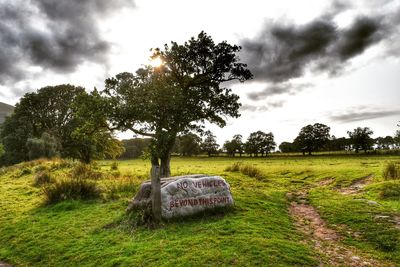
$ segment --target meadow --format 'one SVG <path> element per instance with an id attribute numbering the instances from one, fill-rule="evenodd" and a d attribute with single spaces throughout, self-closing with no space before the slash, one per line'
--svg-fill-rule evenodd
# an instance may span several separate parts
<path id="1" fill-rule="evenodd" d="M 119 161 L 98 161 L 88 170 L 80 170 L 77 163 L 60 160 L 39 160 L 1 169 L 0 176 L 0 260 L 17 266 L 306 266 L 333 265 L 330 259 L 331 254 L 321 252 L 312 233 L 303 232 L 305 226 L 290 212 L 295 202 L 313 207 L 323 221 L 323 226 L 332 230 L 339 237 L 334 244 L 385 266 L 400 266 L 400 180 L 388 180 L 383 177 L 384 167 L 390 162 L 400 163 L 400 156 L 382 155 L 321 155 L 317 156 L 269 156 L 265 158 L 250 158 L 200 157 L 186 158 L 174 157 L 171 162 L 172 175 L 202 173 L 222 176 L 229 182 L 236 205 L 230 210 L 171 221 L 155 227 L 144 222 L 139 213 L 126 215 L 125 210 L 143 180 L 147 180 L 150 167 L 149 162 L 140 159 Z M 67 200 L 46 204 L 45 185 L 41 185 L 38 175 L 45 170 L 49 176 L 49 183 L 76 175 L 89 174 L 85 179 L 91 180 L 100 190 L 97 196 L 88 200 Z M 353 256 L 355 265 L 360 260 Z"/>

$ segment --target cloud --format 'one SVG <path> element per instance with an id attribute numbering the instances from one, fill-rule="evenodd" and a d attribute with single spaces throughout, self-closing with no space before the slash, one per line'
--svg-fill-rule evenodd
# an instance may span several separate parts
<path id="1" fill-rule="evenodd" d="M 388 40 L 396 34 L 398 24 L 394 23 L 397 18 L 394 12 L 374 15 L 358 15 L 351 24 L 340 29 L 334 21 L 335 16 L 350 7 L 339 2 L 335 2 L 334 6 L 319 17 L 306 24 L 298 25 L 283 21 L 278 21 L 266 23 L 260 34 L 255 38 L 242 40 L 243 53 L 242 57 L 254 74 L 254 81 L 280 83 L 302 76 L 307 69 L 335 74 L 341 71 L 351 59 L 363 53 L 370 47 L 384 40 Z"/>
<path id="2" fill-rule="evenodd" d="M 269 96 L 284 94 L 289 94 L 293 95 L 305 89 L 306 88 L 310 87 L 313 85 L 311 83 L 307 83 L 297 84 L 286 82 L 287 83 L 276 84 L 272 84 L 268 86 L 266 86 L 264 90 L 256 92 L 251 92 L 247 94 L 248 98 L 254 101 L 257 101 L 262 100 Z"/>
<path id="3" fill-rule="evenodd" d="M 360 106 L 356 107 L 350 108 L 344 111 L 339 111 L 333 114 L 330 114 L 329 117 L 332 121 L 342 123 L 370 120 L 373 119 L 387 117 L 391 116 L 400 115 L 400 109 L 384 110 L 374 109 L 370 107 Z"/>
<path id="4" fill-rule="evenodd" d="M 277 101 L 271 101 L 267 102 L 263 105 L 259 105 L 247 104 L 242 105 L 240 109 L 243 113 L 243 111 L 248 112 L 263 112 L 268 111 L 275 108 L 279 108 L 282 107 L 285 101 L 284 100 L 281 100 Z"/>
<path id="5" fill-rule="evenodd" d="M 114 1 L 102 0 L 70 0 L 66 1 L 48 0 L 25 1 L 19 0 L 0 1 L 0 84 L 8 82 L 14 83 L 24 78 L 27 73 L 27 67 L 32 66 L 40 67 L 44 70 L 54 71 L 60 73 L 69 73 L 74 71 L 78 65 L 85 61 L 106 63 L 110 44 L 101 37 L 97 24 L 98 20 L 121 8 L 134 6 L 133 0 L 118 0 Z"/>

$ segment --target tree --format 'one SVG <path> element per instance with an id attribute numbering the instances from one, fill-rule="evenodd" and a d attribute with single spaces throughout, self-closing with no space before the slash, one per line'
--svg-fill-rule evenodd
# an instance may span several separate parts
<path id="1" fill-rule="evenodd" d="M 266 155 L 270 152 L 275 149 L 276 145 L 274 141 L 274 137 L 272 133 L 265 133 L 261 131 L 257 131 L 250 134 L 246 143 L 246 152 L 250 154 L 250 155 L 254 154 L 257 158 L 259 152 L 260 154 L 261 152 L 261 156 Z"/>
<path id="2" fill-rule="evenodd" d="M 150 143 L 150 139 L 148 138 L 132 138 L 134 139 L 122 140 L 122 143 L 125 151 L 121 154 L 120 158 L 137 158 L 144 155 L 144 154 L 148 152 L 148 148 Z"/>
<path id="3" fill-rule="evenodd" d="M 394 139 L 395 146 L 398 148 L 400 148 L 400 130 L 397 130 L 393 139 Z"/>
<path id="4" fill-rule="evenodd" d="M 226 125 L 226 116 L 238 117 L 240 104 L 238 102 L 239 97 L 232 93 L 231 89 L 220 86 L 225 82 L 237 80 L 241 82 L 250 79 L 252 75 L 245 64 L 239 62 L 237 54 L 241 48 L 235 45 L 230 45 L 226 41 L 216 44 L 206 33 L 202 32 L 196 37 L 180 45 L 172 41 L 170 46 L 166 44 L 163 49 L 153 49 L 152 59 L 160 59 L 163 63 L 160 67 L 154 67 L 148 66 L 137 70 L 135 74 L 127 73 L 122 73 L 106 80 L 104 92 L 108 98 L 111 105 L 109 117 L 113 128 L 123 130 L 131 130 L 135 133 L 153 138 L 150 148 L 152 171 L 152 192 L 157 195 L 153 196 L 153 212 L 157 221 L 160 215 L 154 209 L 154 203 L 158 201 L 160 180 L 155 176 L 164 177 L 170 176 L 170 155 L 178 133 L 186 131 L 201 129 L 206 120 L 221 127 Z"/>
<path id="5" fill-rule="evenodd" d="M 242 141 L 242 135 L 238 134 L 237 134 L 233 136 L 232 140 L 226 141 L 224 144 L 224 148 L 228 155 L 234 157 L 235 155 L 235 153 L 239 153 L 241 158 L 244 149 L 244 145 Z"/>
<path id="6" fill-rule="evenodd" d="M 374 133 L 373 132 L 370 128 L 366 127 L 362 128 L 363 127 L 358 127 L 352 131 L 347 132 L 350 138 L 350 142 L 352 146 L 356 153 L 359 153 L 360 148 L 366 152 L 367 152 L 367 150 L 371 149 L 372 145 L 373 145 L 374 141 L 370 136 Z"/>
<path id="7" fill-rule="evenodd" d="M 93 158 L 101 158 L 105 155 L 118 154 L 118 142 L 106 127 L 106 117 L 104 113 L 106 103 L 100 96 L 97 91 L 87 94 L 84 88 L 71 85 L 59 85 L 57 86 L 48 86 L 40 89 L 35 92 L 25 94 L 15 108 L 13 113 L 3 124 L 0 136 L 5 149 L 4 161 L 8 164 L 12 164 L 27 160 L 40 154 L 48 157 L 50 151 L 45 148 L 47 141 L 56 144 L 57 150 L 55 154 L 59 152 L 62 157 L 68 157 L 77 158 L 87 163 Z"/>
<path id="8" fill-rule="evenodd" d="M 304 155 L 306 151 L 310 155 L 315 151 L 317 151 L 323 147 L 328 141 L 330 136 L 329 131 L 330 133 L 330 127 L 320 123 L 316 123 L 313 125 L 308 125 L 302 128 L 294 142 L 302 151 Z"/>
<path id="9" fill-rule="evenodd" d="M 182 135 L 178 137 L 177 142 L 177 152 L 184 156 L 188 156 L 197 155 L 200 153 L 201 149 L 200 144 L 201 146 L 201 141 L 202 141 L 200 137 L 194 133 L 188 133 Z"/>
<path id="10" fill-rule="evenodd" d="M 283 153 L 288 153 L 297 152 L 298 150 L 297 148 L 293 143 L 289 142 L 282 142 L 279 146 L 279 150 Z"/>
<path id="11" fill-rule="evenodd" d="M 60 145 L 55 137 L 45 132 L 45 133 L 42 134 L 41 138 L 28 138 L 26 146 L 27 146 L 29 159 L 31 160 L 39 158 L 51 158 L 56 156 L 60 154 Z"/>
<path id="12" fill-rule="evenodd" d="M 207 131 L 204 133 L 205 137 L 202 143 L 201 142 L 201 147 L 202 151 L 207 153 L 209 157 L 212 155 L 217 154 L 219 146 L 216 141 L 216 137 L 210 132 L 212 131 Z"/>

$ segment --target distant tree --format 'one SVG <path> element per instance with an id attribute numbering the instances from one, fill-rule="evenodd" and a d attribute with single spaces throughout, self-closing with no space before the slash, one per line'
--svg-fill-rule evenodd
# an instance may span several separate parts
<path id="1" fill-rule="evenodd" d="M 201 147 L 202 151 L 207 153 L 209 157 L 218 153 L 218 151 L 219 145 L 217 144 L 215 136 L 213 135 L 211 131 L 207 131 L 204 133 L 205 137 L 202 143 L 201 142 Z"/>
<path id="2" fill-rule="evenodd" d="M 393 139 L 394 141 L 395 146 L 398 148 L 400 148 L 400 130 L 397 130 Z"/>
<path id="3" fill-rule="evenodd" d="M 295 144 L 294 143 L 286 142 L 282 142 L 279 146 L 279 150 L 283 153 L 291 153 L 299 151 Z"/>
<path id="4" fill-rule="evenodd" d="M 258 154 L 261 154 L 261 156 L 267 155 L 270 152 L 275 149 L 276 145 L 274 141 L 274 137 L 272 133 L 265 133 L 261 131 L 257 131 L 250 134 L 247 141 L 245 145 L 246 147 L 246 152 L 250 154 L 250 155 L 254 154 L 257 158 Z"/>
<path id="5" fill-rule="evenodd" d="M 365 151 L 366 152 L 368 151 L 367 150 L 371 149 L 374 143 L 374 140 L 370 137 L 372 136 L 373 132 L 370 128 L 366 127 L 362 128 L 363 127 L 358 127 L 352 131 L 347 132 L 349 136 L 352 147 L 354 149 L 356 153 L 360 153 L 359 152 L 360 149 Z"/>
<path id="6" fill-rule="evenodd" d="M 299 146 L 303 153 L 308 152 L 309 156 L 314 152 L 319 150 L 324 147 L 324 146 L 328 141 L 330 136 L 329 131 L 330 133 L 330 127 L 320 123 L 316 123 L 313 125 L 308 125 L 302 128 L 294 142 Z"/>
<path id="7" fill-rule="evenodd" d="M 223 147 L 225 151 L 226 151 L 228 155 L 234 157 L 236 153 L 239 153 L 240 156 L 242 156 L 244 149 L 244 145 L 242 141 L 242 136 L 239 134 L 233 136 L 232 140 L 227 141 L 225 142 Z"/>
<path id="8" fill-rule="evenodd" d="M 377 147 L 377 149 L 391 149 L 394 145 L 395 147 L 395 141 L 393 137 L 391 136 L 387 136 L 385 137 L 378 137 L 374 140 Z"/>
<path id="9" fill-rule="evenodd" d="M 120 156 L 120 158 L 125 158 L 127 159 L 132 158 L 136 158 L 140 157 L 146 153 L 150 144 L 151 139 L 147 138 L 131 138 L 133 139 L 128 139 L 120 141 L 123 143 L 124 151 Z"/>
<path id="10" fill-rule="evenodd" d="M 201 148 L 200 146 L 202 141 L 200 137 L 194 133 L 188 133 L 177 137 L 177 152 L 183 156 L 188 156 L 197 155 L 201 152 Z"/>
<path id="11" fill-rule="evenodd" d="M 328 141 L 325 147 L 325 150 L 328 151 L 342 151 L 349 150 L 350 146 L 349 139 L 348 139 L 344 137 L 337 138 L 333 135 Z"/>
<path id="12" fill-rule="evenodd" d="M 230 141 L 232 142 L 234 147 L 235 147 L 235 153 L 239 153 L 240 157 L 241 157 L 244 151 L 244 144 L 242 140 L 242 135 L 238 134 L 234 135 L 232 140 Z"/>

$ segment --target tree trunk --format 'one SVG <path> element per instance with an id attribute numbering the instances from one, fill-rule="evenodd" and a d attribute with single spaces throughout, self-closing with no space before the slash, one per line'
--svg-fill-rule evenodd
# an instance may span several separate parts
<path id="1" fill-rule="evenodd" d="M 165 157 L 161 158 L 160 173 L 160 178 L 169 177 L 171 176 L 170 167 L 170 161 L 171 157 L 169 153 Z"/>

